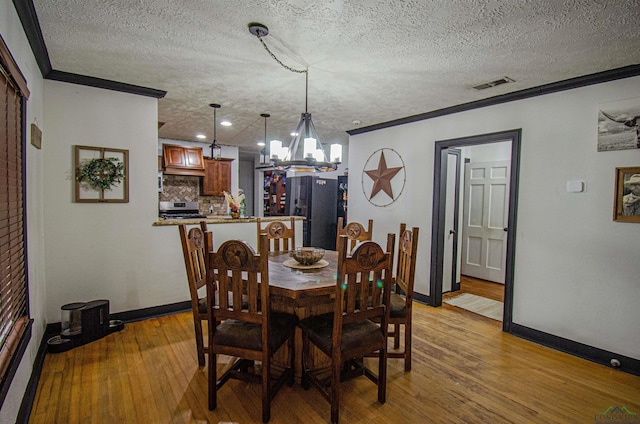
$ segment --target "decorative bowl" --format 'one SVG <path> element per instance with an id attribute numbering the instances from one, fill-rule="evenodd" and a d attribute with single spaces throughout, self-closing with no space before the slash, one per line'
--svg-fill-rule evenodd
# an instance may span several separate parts
<path id="1" fill-rule="evenodd" d="M 298 247 L 293 250 L 290 254 L 296 261 L 303 265 L 312 265 L 319 261 L 324 256 L 325 250 L 321 248 L 309 247 Z"/>

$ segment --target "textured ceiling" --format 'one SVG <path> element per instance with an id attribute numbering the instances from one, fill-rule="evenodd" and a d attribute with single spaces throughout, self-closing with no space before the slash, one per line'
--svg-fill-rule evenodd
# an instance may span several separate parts
<path id="1" fill-rule="evenodd" d="M 292 67 L 309 68 L 309 108 L 322 143 L 348 142 L 346 131 L 356 127 L 352 121 L 359 120 L 362 127 L 558 81 L 640 63 L 640 7 L 637 0 L 504 0 L 397 0 L 340 0 L 311 2 L 307 0 L 55 0 L 33 0 L 53 69 L 167 91 L 166 97 L 158 101 L 160 137 L 196 141 L 195 134 L 203 131 L 211 142 L 213 134 L 213 112 L 208 103 L 221 103 L 217 120 L 228 119 L 234 126 L 216 128 L 219 143 L 240 146 L 243 151 L 260 151 L 255 142 L 264 137 L 264 121 L 260 114 L 269 112 L 268 139 L 278 138 L 287 142 L 305 107 L 305 78 L 278 65 L 246 27 L 251 21 L 265 24 L 271 33 L 263 39 L 281 61 Z M 478 92 L 471 87 L 507 76 L 517 81 Z"/>

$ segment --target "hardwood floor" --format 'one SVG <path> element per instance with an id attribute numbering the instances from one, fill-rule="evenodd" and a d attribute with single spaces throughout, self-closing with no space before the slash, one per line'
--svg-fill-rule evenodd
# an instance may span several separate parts
<path id="1" fill-rule="evenodd" d="M 460 286 L 460 290 L 458 291 L 443 294 L 443 298 L 453 297 L 463 293 L 471 293 L 483 297 L 503 302 L 504 300 L 504 284 L 497 283 L 468 276 L 461 275 Z"/>
<path id="2" fill-rule="evenodd" d="M 611 406 L 624 406 L 636 413 L 640 412 L 640 378 L 547 348 L 502 332 L 500 322 L 472 314 L 457 313 L 447 308 L 435 308 L 414 304 L 414 354 L 413 371 L 404 373 L 402 360 L 389 360 L 387 401 L 383 406 L 377 403 L 376 386 L 362 377 L 341 384 L 340 423 L 593 423 L 595 416 Z M 65 353 L 47 355 L 31 415 L 31 423 L 255 423 L 261 420 L 260 386 L 232 380 L 219 391 L 218 410 L 208 412 L 206 368 L 198 368 L 192 319 L 188 312 L 126 324 L 124 330 Z M 329 421 L 330 407 L 317 390 L 304 391 L 299 385 L 282 389 L 273 401 L 271 423 L 325 423 Z"/>

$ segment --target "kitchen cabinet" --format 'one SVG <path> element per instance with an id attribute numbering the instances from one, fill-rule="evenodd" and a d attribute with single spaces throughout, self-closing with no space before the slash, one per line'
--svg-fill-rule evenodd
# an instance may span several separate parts
<path id="1" fill-rule="evenodd" d="M 201 186 L 201 195 L 222 196 L 224 191 L 229 192 L 231 191 L 231 161 L 234 159 L 222 158 L 217 160 L 209 159 L 204 159 L 204 175 Z"/>
<path id="2" fill-rule="evenodd" d="M 163 157 L 164 173 L 171 175 L 180 175 L 203 176 L 205 175 L 204 161 L 202 148 L 196 147 L 190 147 L 166 144 L 163 144 Z"/>

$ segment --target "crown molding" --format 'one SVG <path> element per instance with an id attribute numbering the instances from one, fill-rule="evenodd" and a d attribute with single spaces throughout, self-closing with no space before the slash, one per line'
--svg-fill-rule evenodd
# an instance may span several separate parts
<path id="1" fill-rule="evenodd" d="M 61 71 L 53 69 L 48 53 L 35 8 L 32 0 L 13 0 L 13 3 L 34 56 L 40 70 L 42 76 L 46 79 L 82 85 L 105 89 L 139 95 L 157 98 L 162 98 L 166 95 L 166 91 L 159 90 L 115 81 Z"/>
<path id="2" fill-rule="evenodd" d="M 32 0 L 13 0 L 13 3 L 37 63 L 43 77 L 52 71 L 52 67 L 36 13 Z"/>
<path id="3" fill-rule="evenodd" d="M 61 71 L 53 70 L 44 77 L 45 79 L 82 85 L 122 92 L 139 95 L 157 98 L 162 98 L 166 95 L 166 91 L 144 87 L 93 77 Z"/>
<path id="4" fill-rule="evenodd" d="M 582 76 L 527 89 L 449 107 L 368 126 L 346 131 L 350 135 L 356 135 L 378 130 L 443 116 L 466 111 L 539 96 L 587 86 L 640 75 L 640 64 L 636 64 L 597 73 Z"/>

